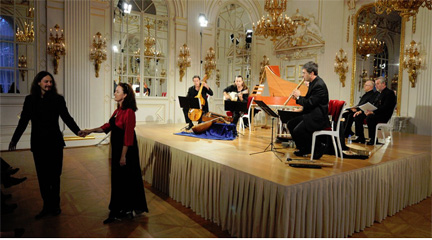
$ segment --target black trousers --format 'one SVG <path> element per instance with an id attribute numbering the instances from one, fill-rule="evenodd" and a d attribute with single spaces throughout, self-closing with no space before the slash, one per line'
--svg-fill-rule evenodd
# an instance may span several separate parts
<path id="1" fill-rule="evenodd" d="M 349 136 L 351 132 L 351 128 L 354 121 L 354 117 L 352 116 L 356 113 L 348 109 L 348 111 L 344 113 L 343 113 L 342 117 L 345 119 L 343 131 L 345 137 L 347 137 Z"/>
<path id="2" fill-rule="evenodd" d="M 50 149 L 46 151 L 33 151 L 34 160 L 41 194 L 44 203 L 43 208 L 47 210 L 55 209 L 60 207 L 60 177 L 62 172 L 63 156 L 63 148 L 58 148 L 56 149 Z"/>
<path id="3" fill-rule="evenodd" d="M 363 130 L 364 119 L 366 119 L 366 123 L 368 127 L 369 138 L 370 138 L 372 142 L 375 137 L 376 131 L 376 125 L 379 123 L 384 123 L 388 121 L 390 119 L 386 119 L 379 115 L 372 114 L 368 116 L 367 117 L 365 114 L 361 114 L 355 118 L 356 128 L 356 134 L 360 139 L 364 139 L 364 128 Z"/>
<path id="4" fill-rule="evenodd" d="M 313 132 L 308 131 L 303 120 L 303 116 L 299 116 L 289 121 L 288 122 L 287 126 L 290 133 L 296 145 L 297 149 L 306 154 L 312 153 L 311 152 L 312 138 Z"/>

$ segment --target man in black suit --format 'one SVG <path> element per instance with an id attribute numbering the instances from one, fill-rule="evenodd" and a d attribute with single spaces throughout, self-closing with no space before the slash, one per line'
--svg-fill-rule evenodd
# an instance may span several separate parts
<path id="1" fill-rule="evenodd" d="M 308 91 L 305 97 L 300 96 L 301 94 L 298 89 L 293 91 L 293 95 L 296 99 L 296 103 L 303 107 L 303 114 L 300 116 L 293 119 L 288 122 L 288 128 L 296 145 L 299 150 L 294 152 L 295 155 L 302 156 L 311 153 L 312 137 L 314 131 L 322 130 L 330 127 L 330 123 L 328 117 L 328 107 L 329 101 L 328 90 L 326 84 L 318 75 L 318 65 L 313 62 L 307 62 L 302 69 L 303 77 L 307 83 L 309 81 L 309 86 Z M 314 155 L 314 159 L 319 159 L 324 151 L 325 144 L 318 139 L 316 140 L 317 144 L 316 151 Z"/>
<path id="2" fill-rule="evenodd" d="M 15 150 L 18 142 L 25 130 L 30 120 L 32 124 L 30 144 L 33 155 L 41 194 L 43 201 L 43 210 L 35 217 L 38 219 L 48 215 L 58 216 L 61 212 L 60 205 L 60 177 L 62 172 L 64 140 L 59 124 L 59 117 L 61 117 L 64 123 L 77 135 L 79 135 L 80 129 L 71 116 L 68 111 L 64 97 L 58 94 L 54 78 L 49 72 L 41 71 L 35 77 L 31 86 L 30 95 L 26 96 L 20 120 L 9 145 L 9 151 Z"/>
<path id="3" fill-rule="evenodd" d="M 351 130 L 352 125 L 354 121 L 354 114 L 360 110 L 359 105 L 360 106 L 367 103 L 368 102 L 372 104 L 375 100 L 379 93 L 379 92 L 374 91 L 374 81 L 370 80 L 367 80 L 364 84 L 363 88 L 365 92 L 365 93 L 361 98 L 357 106 L 358 107 L 354 107 L 350 109 L 341 116 L 345 119 L 344 132 L 345 137 L 349 137 L 349 135 L 353 136 L 354 134 Z"/>
<path id="4" fill-rule="evenodd" d="M 373 111 L 368 111 L 364 112 L 368 129 L 370 141 L 366 145 L 374 145 L 375 133 L 377 123 L 384 123 L 388 122 L 392 115 L 396 104 L 396 95 L 392 90 L 388 89 L 386 85 L 386 81 L 384 77 L 378 77 L 375 81 L 376 88 L 380 93 L 376 99 L 373 104 L 377 109 Z M 356 125 L 356 134 L 358 138 L 352 142 L 365 143 L 365 140 L 363 127 L 364 117 L 357 117 L 362 115 L 363 111 L 359 111 L 354 114 Z"/>

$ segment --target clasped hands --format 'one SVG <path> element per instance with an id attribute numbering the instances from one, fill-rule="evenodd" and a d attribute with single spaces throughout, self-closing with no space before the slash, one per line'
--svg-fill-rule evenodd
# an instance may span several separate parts
<path id="1" fill-rule="evenodd" d="M 367 111 L 363 113 L 365 114 L 367 116 L 372 115 L 370 114 L 374 114 L 373 111 L 365 110 Z M 358 115 L 362 114 L 363 112 L 364 111 L 358 111 L 354 113 L 353 117 L 357 117 Z"/>
<path id="2" fill-rule="evenodd" d="M 78 132 L 78 136 L 82 137 L 86 137 L 88 135 L 92 133 L 92 131 L 91 130 L 85 129 L 86 130 L 81 130 Z"/>

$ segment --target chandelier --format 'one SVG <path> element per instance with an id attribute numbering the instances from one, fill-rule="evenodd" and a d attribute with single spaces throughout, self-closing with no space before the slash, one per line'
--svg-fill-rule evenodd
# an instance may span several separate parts
<path id="1" fill-rule="evenodd" d="M 422 65 L 422 59 L 420 58 L 420 54 L 418 50 L 419 48 L 415 41 L 413 39 L 410 44 L 410 46 L 406 46 L 405 54 L 403 64 L 404 69 L 407 69 L 409 75 L 409 79 L 411 83 L 411 87 L 415 87 L 415 84 L 418 73 Z"/>
<path id="2" fill-rule="evenodd" d="M 385 10 L 387 14 L 391 13 L 393 11 L 397 11 L 401 17 L 405 17 L 408 18 L 412 16 L 414 17 L 413 22 L 413 33 L 415 33 L 416 25 L 415 23 L 416 19 L 415 17 L 418 12 L 420 7 L 425 7 L 429 9 L 430 10 L 432 10 L 432 1 L 430 0 L 375 0 L 375 5 L 376 13 L 381 14 L 382 14 Z"/>
<path id="3" fill-rule="evenodd" d="M 278 37 L 287 37 L 291 36 L 295 34 L 297 29 L 297 23 L 293 22 L 290 17 L 281 14 L 286 10 L 286 0 L 281 0 L 279 4 L 279 0 L 266 0 L 265 3 L 264 10 L 269 13 L 266 17 L 262 16 L 260 20 L 256 23 L 256 28 L 253 22 L 253 29 L 256 35 L 266 38 L 270 37 L 274 45 Z"/>
<path id="4" fill-rule="evenodd" d="M 33 42 L 34 40 L 34 32 L 33 21 L 29 26 L 25 21 L 25 24 L 24 31 L 20 31 L 19 27 L 17 28 L 16 35 L 16 41 L 19 42 Z"/>
<path id="5" fill-rule="evenodd" d="M 376 32 L 376 25 L 371 25 L 368 23 L 361 25 L 358 32 L 360 37 L 357 41 L 357 52 L 363 57 L 367 56 L 369 54 L 376 54 L 382 52 L 384 49 L 384 44 L 380 41 L 379 41 L 375 38 Z"/>
<path id="6" fill-rule="evenodd" d="M 147 24 L 145 25 L 147 29 L 148 35 L 148 36 L 144 38 L 144 45 L 145 47 L 144 56 L 147 57 L 146 60 L 149 60 L 149 57 L 152 57 L 158 54 L 155 51 L 154 46 L 156 41 L 154 37 L 151 37 L 150 32 L 151 25 L 150 24 L 148 18 L 147 20 Z"/>

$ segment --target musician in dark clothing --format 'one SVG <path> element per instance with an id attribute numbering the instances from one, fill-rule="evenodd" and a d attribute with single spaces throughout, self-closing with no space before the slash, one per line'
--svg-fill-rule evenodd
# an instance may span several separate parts
<path id="1" fill-rule="evenodd" d="M 298 89 L 293 91 L 293 95 L 296 99 L 296 103 L 303 107 L 303 114 L 300 116 L 293 119 L 288 122 L 288 128 L 293 139 L 296 145 L 299 150 L 293 153 L 298 156 L 303 156 L 311 153 L 312 137 L 314 131 L 322 130 L 330 127 L 330 123 L 328 117 L 328 107 L 329 101 L 328 90 L 326 84 L 318 75 L 318 65 L 313 62 L 308 62 L 302 67 L 303 76 L 306 82 L 309 82 L 309 86 L 308 91 L 305 97 L 300 96 L 301 94 Z M 319 159 L 322 155 L 325 149 L 325 143 L 321 141 L 321 139 L 317 138 L 317 147 L 314 155 L 314 159 Z"/>
<path id="2" fill-rule="evenodd" d="M 205 101 L 205 103 L 202 109 L 202 115 L 203 115 L 209 111 L 207 95 L 213 96 L 213 92 L 210 87 L 206 84 L 206 82 L 201 83 L 201 78 L 197 75 L 193 76 L 193 81 L 194 85 L 189 88 L 188 92 L 186 97 L 188 97 L 192 98 L 197 96 L 201 87 L 201 85 L 203 86 L 201 94 L 203 98 Z M 188 125 L 185 129 L 189 130 L 194 126 L 192 122 L 189 118 L 188 115 L 189 109 L 183 107 L 183 111 L 186 123 L 188 123 Z M 202 116 L 201 117 L 198 122 L 201 122 Z"/>
<path id="3" fill-rule="evenodd" d="M 224 92 L 224 100 L 231 101 L 236 101 L 247 102 L 248 100 L 249 95 L 247 86 L 246 86 L 241 75 L 237 75 L 239 76 L 236 76 L 235 83 L 231 85 L 224 89 L 223 94 Z M 233 124 L 237 125 L 238 121 L 240 117 L 243 113 L 238 111 L 234 111 L 232 112 L 233 116 Z"/>
<path id="4" fill-rule="evenodd" d="M 352 125 L 354 121 L 354 114 L 358 111 L 360 111 L 359 105 L 360 106 L 367 103 L 368 102 L 372 104 L 375 100 L 379 93 L 373 90 L 375 85 L 373 81 L 369 80 L 364 83 L 363 89 L 364 88 L 365 93 L 361 98 L 357 106 L 350 109 L 341 116 L 345 119 L 344 130 L 344 136 L 346 137 L 353 136 L 354 134 L 351 130 Z"/>
<path id="5" fill-rule="evenodd" d="M 71 116 L 68 111 L 64 97 L 58 94 L 53 76 L 49 73 L 45 71 L 41 71 L 34 78 L 31 88 L 31 93 L 25 99 L 20 119 L 9 146 L 9 150 L 12 151 L 16 149 L 16 145 L 26 128 L 31 119 L 31 150 L 33 154 L 41 195 L 43 199 L 43 210 L 35 217 L 38 219 L 50 214 L 55 216 L 61 214 L 60 203 L 60 177 L 62 172 L 64 140 L 59 124 L 59 117 L 61 117 L 64 123 L 78 136 L 80 129 Z"/>

